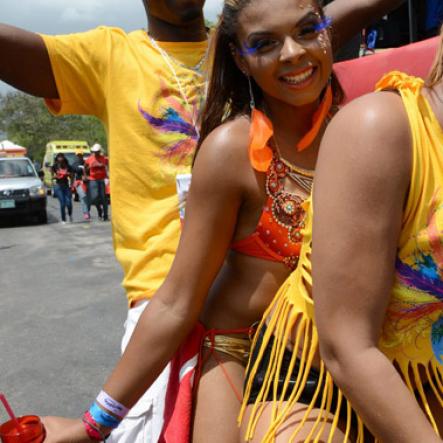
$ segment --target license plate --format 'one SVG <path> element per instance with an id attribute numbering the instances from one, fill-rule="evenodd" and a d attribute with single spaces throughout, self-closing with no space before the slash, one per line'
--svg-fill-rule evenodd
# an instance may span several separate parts
<path id="1" fill-rule="evenodd" d="M 15 208 L 15 200 L 0 200 L 0 209 L 6 209 Z"/>

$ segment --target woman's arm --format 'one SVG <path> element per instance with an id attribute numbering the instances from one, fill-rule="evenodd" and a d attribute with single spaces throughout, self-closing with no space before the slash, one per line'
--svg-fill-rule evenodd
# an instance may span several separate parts
<path id="1" fill-rule="evenodd" d="M 440 442 L 415 399 L 392 364 L 377 347 L 394 279 L 394 268 L 404 206 L 411 173 L 411 138 L 408 121 L 401 99 L 397 94 L 385 92 L 367 96 L 357 100 L 339 112 L 328 129 L 322 143 L 314 187 L 313 272 L 315 311 L 319 334 L 321 355 L 333 377 L 374 435 L 385 443 Z"/>
<path id="2" fill-rule="evenodd" d="M 210 136 L 205 142 L 200 151 L 194 166 L 192 182 L 186 205 L 186 218 L 176 257 L 167 278 L 143 314 L 122 359 L 106 383 L 104 388 L 110 395 L 129 407 L 133 405 L 157 377 L 172 357 L 175 351 L 191 330 L 198 319 L 210 287 L 223 263 L 234 233 L 242 194 L 241 177 L 237 151 L 246 149 L 234 144 L 231 137 L 227 143 L 223 129 L 215 136 Z"/>
<path id="3" fill-rule="evenodd" d="M 364 28 L 370 25 L 402 4 L 405 0 L 336 0 L 325 7 L 326 14 L 333 19 L 333 44 L 334 50 L 337 50 L 349 40 Z"/>
<path id="4" fill-rule="evenodd" d="M 243 190 L 241 157 L 247 158 L 245 146 L 237 144 L 240 137 L 232 138 L 228 130 L 221 128 L 207 138 L 201 149 L 195 164 L 192 182 L 186 206 L 186 219 L 175 259 L 167 278 L 143 313 L 125 352 L 105 384 L 104 389 L 110 396 L 130 409 L 157 377 L 173 356 L 173 354 L 195 325 L 198 319 L 209 290 L 223 263 L 236 226 L 238 210 L 241 204 Z M 80 421 L 68 422 L 57 419 L 46 419 L 45 424 L 49 429 L 48 443 L 63 442 L 69 435 L 69 443 L 84 441 L 84 431 Z"/>

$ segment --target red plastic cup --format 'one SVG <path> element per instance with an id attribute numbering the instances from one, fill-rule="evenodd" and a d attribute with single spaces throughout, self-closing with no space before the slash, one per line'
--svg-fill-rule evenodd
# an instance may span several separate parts
<path id="1" fill-rule="evenodd" d="M 11 420 L 5 423 L 0 426 L 0 438 L 2 443 L 42 443 L 45 438 L 45 432 L 43 424 L 38 416 L 30 415 L 17 418 L 23 430 L 18 429 L 15 422 Z"/>

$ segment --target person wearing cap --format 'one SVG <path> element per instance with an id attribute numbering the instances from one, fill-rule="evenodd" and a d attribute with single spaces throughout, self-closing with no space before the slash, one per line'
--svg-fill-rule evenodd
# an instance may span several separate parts
<path id="1" fill-rule="evenodd" d="M 85 173 L 84 158 L 83 151 L 79 149 L 76 152 L 76 159 L 73 165 L 74 175 L 74 182 L 73 186 L 79 198 L 83 215 L 85 221 L 90 221 L 90 209 L 88 200 L 87 189 L 87 179 Z"/>
<path id="2" fill-rule="evenodd" d="M 97 209 L 99 219 L 106 221 L 108 220 L 108 207 L 105 189 L 105 180 L 107 176 L 108 159 L 102 154 L 102 149 L 101 145 L 96 143 L 91 148 L 92 155 L 87 159 L 85 161 L 84 165 L 88 183 L 87 187 L 88 191 L 87 195 L 88 199 L 88 213 L 90 213 L 90 207 L 93 203 Z"/>

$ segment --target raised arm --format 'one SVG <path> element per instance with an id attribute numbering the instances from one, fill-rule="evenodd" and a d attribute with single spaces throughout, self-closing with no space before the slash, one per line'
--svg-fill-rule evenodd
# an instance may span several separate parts
<path id="1" fill-rule="evenodd" d="M 333 42 L 334 50 L 337 50 L 350 39 L 365 27 L 376 21 L 402 4 L 405 0 L 336 0 L 329 4 L 325 8 L 327 15 L 332 17 L 333 21 Z"/>
<path id="2" fill-rule="evenodd" d="M 196 324 L 210 288 L 223 263 L 235 229 L 238 211 L 241 203 L 241 176 L 238 172 L 239 164 L 236 151 L 243 148 L 238 146 L 232 141 L 218 145 L 220 140 L 225 138 L 224 133 L 217 136 L 209 136 L 201 149 L 194 167 L 192 183 L 186 206 L 186 220 L 174 263 L 165 281 L 141 316 L 127 349 L 103 388 L 109 395 L 129 408 L 133 406 L 171 359 L 175 351 Z M 82 442 L 85 434 L 81 421 L 64 422 L 59 419 L 47 419 L 45 423 L 48 429 L 48 443 L 67 441 L 72 442 Z"/>
<path id="3" fill-rule="evenodd" d="M 7 25 L 0 24 L 0 61 L 0 79 L 18 89 L 30 94 L 41 97 L 56 99 L 58 98 L 58 93 L 47 50 L 43 40 L 39 35 L 28 31 Z"/>
<path id="4" fill-rule="evenodd" d="M 400 97 L 393 93 L 385 92 L 367 96 L 355 101 L 339 112 L 328 129 L 322 143 L 314 187 L 313 268 L 313 296 L 320 340 L 321 355 L 334 379 L 379 441 L 390 443 L 440 442 L 417 402 L 390 361 L 377 347 L 394 279 L 394 268 L 403 210 L 411 172 L 411 138 L 406 114 Z"/>

